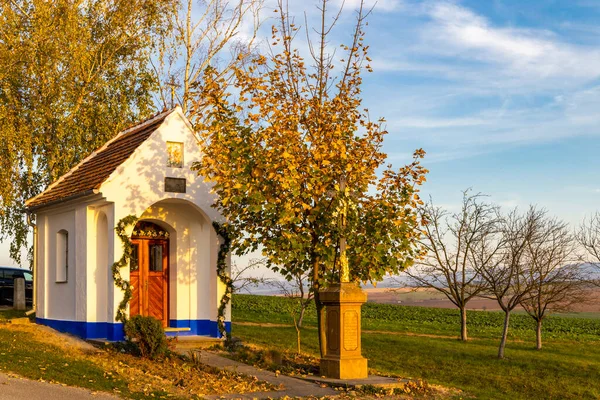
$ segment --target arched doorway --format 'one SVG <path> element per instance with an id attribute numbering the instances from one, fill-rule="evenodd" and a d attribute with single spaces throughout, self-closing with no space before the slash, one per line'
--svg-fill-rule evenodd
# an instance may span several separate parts
<path id="1" fill-rule="evenodd" d="M 130 302 L 130 316 L 137 315 L 152 316 L 163 322 L 164 327 L 168 326 L 168 303 L 169 295 L 168 291 L 169 261 L 169 234 L 166 230 L 155 224 L 147 221 L 139 221 L 133 231 L 131 239 L 133 247 L 132 258 L 130 264 L 130 281 L 132 292 L 132 298 Z"/>

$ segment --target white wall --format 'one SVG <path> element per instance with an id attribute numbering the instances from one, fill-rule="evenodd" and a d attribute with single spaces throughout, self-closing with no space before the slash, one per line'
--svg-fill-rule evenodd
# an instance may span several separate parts
<path id="1" fill-rule="evenodd" d="M 44 256 L 38 258 L 38 271 L 42 273 L 38 274 L 38 297 L 41 301 L 39 317 L 50 319 L 75 320 L 77 307 L 76 290 L 76 260 L 77 256 L 76 237 L 76 212 L 74 208 L 69 210 L 60 210 L 46 214 L 38 215 L 38 227 L 40 254 Z M 68 231 L 68 245 L 69 245 L 67 282 L 58 283 L 56 271 L 57 245 L 57 233 L 62 230 Z"/>
<path id="2" fill-rule="evenodd" d="M 38 254 L 37 277 L 38 281 L 37 316 L 46 319 L 73 321 L 106 322 L 110 314 L 108 298 L 111 297 L 112 275 L 111 269 L 113 254 L 112 236 L 114 231 L 112 224 L 112 205 L 107 203 L 99 196 L 93 196 L 80 201 L 67 203 L 46 208 L 37 214 L 38 236 Z M 56 265 L 56 257 L 58 246 L 57 233 L 62 230 L 68 231 L 68 245 L 69 249 L 67 282 L 57 282 Z"/>
<path id="3" fill-rule="evenodd" d="M 213 249 L 210 242 L 217 239 L 211 223 L 192 205 L 180 200 L 166 200 L 153 205 L 141 215 L 141 219 L 156 223 L 169 231 L 170 237 L 169 305 L 169 318 L 183 320 L 214 319 L 216 315 L 212 313 L 210 297 L 211 286 L 216 286 L 211 271 L 215 269 L 211 263 Z"/>
<path id="4" fill-rule="evenodd" d="M 100 191 L 107 200 L 115 203 L 115 216 L 117 221 L 124 216 L 131 214 L 139 216 L 151 205 L 165 199 L 177 199 L 186 200 L 196 205 L 211 220 L 223 220 L 217 210 L 211 207 L 215 200 L 214 194 L 210 193 L 210 186 L 203 182 L 203 178 L 198 176 L 191 168 L 194 162 L 200 159 L 201 155 L 196 138 L 185 122 L 180 111 L 175 111 L 167 117 L 163 123 L 132 155 L 127 161 L 117 168 L 113 174 L 102 184 Z M 166 141 L 184 142 L 184 163 L 183 168 L 175 168 L 167 167 L 167 156 Z M 164 192 L 164 177 L 183 178 L 187 181 L 187 193 Z"/>
<path id="5" fill-rule="evenodd" d="M 113 211 L 114 205 L 101 200 L 87 205 L 87 252 L 86 256 L 87 262 L 85 281 L 86 281 L 85 290 L 86 295 L 83 299 L 87 305 L 85 320 L 89 322 L 114 322 L 114 314 L 117 310 L 113 306 L 112 301 L 115 291 L 120 293 L 120 289 L 114 287 L 112 272 L 112 267 L 114 255 L 114 234 Z"/>
<path id="6" fill-rule="evenodd" d="M 38 316 L 47 319 L 72 320 L 95 322 L 115 322 L 115 314 L 124 293 L 114 285 L 110 266 L 122 256 L 122 246 L 114 228 L 122 218 L 131 215 L 157 223 L 170 231 L 170 319 L 189 320 L 216 320 L 218 304 L 224 288 L 216 274 L 218 239 L 212 225 L 213 220 L 221 221 L 223 217 L 211 206 L 215 199 L 208 185 L 190 168 L 201 156 L 196 139 L 178 109 L 168 116 L 158 130 L 132 154 L 130 158 L 114 172 L 101 187 L 99 194 L 85 199 L 43 209 L 38 212 L 38 283 Z M 69 231 L 69 269 L 67 283 L 55 283 L 56 233 L 62 229 Z M 184 142 L 184 168 L 167 168 L 166 141 Z M 186 178 L 186 193 L 164 192 L 164 177 Z M 121 268 L 123 279 L 129 280 L 129 268 Z M 131 235 L 134 226 L 129 226 L 126 234 Z"/>
<path id="7" fill-rule="evenodd" d="M 92 322 L 106 322 L 108 316 L 107 312 L 108 302 L 108 283 L 111 267 L 108 256 L 108 247 L 109 237 L 108 220 L 105 212 L 93 209 L 88 214 L 88 230 L 89 236 L 87 257 L 88 255 L 87 292 L 87 321 Z"/>
<path id="8" fill-rule="evenodd" d="M 196 138 L 178 109 L 168 116 L 158 130 L 140 146 L 124 164 L 120 166 L 99 189 L 108 202 L 114 203 L 114 225 L 125 216 L 132 215 L 157 223 L 167 229 L 171 233 L 170 256 L 170 314 L 169 319 L 216 319 L 218 303 L 216 268 L 217 236 L 212 227 L 212 220 L 222 221 L 220 214 L 212 206 L 216 198 L 210 191 L 210 186 L 190 168 L 201 156 Z M 184 168 L 167 167 L 167 141 L 184 142 Z M 186 193 L 164 192 L 164 177 L 186 178 Z M 112 261 L 118 260 L 122 254 L 122 246 L 117 236 L 113 232 L 114 251 Z M 122 293 L 116 289 L 111 303 L 115 311 L 122 298 Z M 125 267 L 121 271 L 124 279 L 129 279 L 129 270 Z M 133 227 L 129 226 L 127 233 L 131 234 Z"/>
<path id="9" fill-rule="evenodd" d="M 44 214 L 38 214 L 36 217 L 36 223 L 38 228 L 36 248 L 37 254 L 37 263 L 35 272 L 35 279 L 37 280 L 36 317 L 40 318 L 44 318 L 47 313 L 46 309 L 47 303 L 47 292 L 46 288 L 47 284 L 46 277 L 48 275 L 46 271 L 46 241 L 47 235 L 46 231 L 47 225 L 46 223 L 47 219 Z"/>

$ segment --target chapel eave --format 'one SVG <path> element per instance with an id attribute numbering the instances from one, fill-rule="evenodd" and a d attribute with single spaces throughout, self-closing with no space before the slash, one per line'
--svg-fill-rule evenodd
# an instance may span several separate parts
<path id="1" fill-rule="evenodd" d="M 45 203 L 37 205 L 31 206 L 26 206 L 24 209 L 25 212 L 33 214 L 37 212 L 42 209 L 49 208 L 55 206 L 72 202 L 76 200 L 80 201 L 86 198 L 97 195 L 100 192 L 96 189 L 92 189 L 74 194 L 67 197 L 58 199 Z"/>

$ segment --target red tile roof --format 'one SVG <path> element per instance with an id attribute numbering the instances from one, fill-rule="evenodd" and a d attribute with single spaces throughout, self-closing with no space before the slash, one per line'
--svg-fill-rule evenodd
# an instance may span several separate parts
<path id="1" fill-rule="evenodd" d="M 98 190 L 103 182 L 114 172 L 116 168 L 127 160 L 139 146 L 155 132 L 165 119 L 174 109 L 163 112 L 122 131 L 100 148 L 94 152 L 51 185 L 42 193 L 26 201 L 26 207 L 30 210 L 62 200 L 78 197 L 93 193 Z"/>

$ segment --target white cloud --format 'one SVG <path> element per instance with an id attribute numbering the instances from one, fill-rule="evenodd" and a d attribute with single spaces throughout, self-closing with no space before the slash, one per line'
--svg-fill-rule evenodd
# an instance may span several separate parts
<path id="1" fill-rule="evenodd" d="M 465 7 L 449 1 L 433 1 L 402 14 L 414 27 L 398 40 L 380 50 L 375 46 L 373 66 L 385 84 L 380 85 L 378 95 L 370 94 L 368 107 L 388 118 L 389 146 L 424 147 L 428 152 L 428 162 L 446 161 L 505 150 L 517 146 L 550 142 L 577 136 L 600 136 L 600 85 L 592 87 L 600 77 L 600 48 L 575 44 L 576 38 L 560 36 L 548 30 L 499 25 Z M 383 93 L 394 93 L 392 101 Z"/>
<path id="2" fill-rule="evenodd" d="M 428 129 L 433 128 L 444 128 L 456 127 L 477 126 L 490 124 L 492 121 L 481 118 L 472 117 L 456 118 L 437 118 L 401 118 L 393 120 L 390 127 L 397 127 L 420 128 Z"/>
<path id="3" fill-rule="evenodd" d="M 394 11 L 400 9 L 403 5 L 403 0 L 364 0 L 364 8 L 369 9 L 373 8 L 375 12 L 376 11 Z M 361 5 L 361 0 L 338 0 L 335 2 L 339 5 L 344 3 L 345 8 L 350 9 L 356 9 Z"/>
<path id="4" fill-rule="evenodd" d="M 551 142 L 582 136 L 600 136 L 600 115 L 597 111 L 600 107 L 600 85 L 554 97 L 550 103 L 543 105 L 491 108 L 476 112 L 464 111 L 463 115 L 455 117 L 441 117 L 436 115 L 435 110 L 405 111 L 402 103 L 399 108 L 403 113 L 389 118 L 387 124 L 389 135 L 386 141 L 388 148 L 408 149 L 423 147 L 428 153 L 426 159 L 427 164 L 443 162 L 504 151 L 511 148 Z M 407 161 L 409 157 L 405 154 L 392 152 L 390 159 L 394 164 Z M 395 115 L 392 111 L 387 115 Z"/>
<path id="5" fill-rule="evenodd" d="M 418 7 L 405 7 L 403 15 L 411 21 L 425 21 L 415 27 L 413 32 L 407 32 L 406 39 L 400 38 L 378 53 L 373 53 L 375 71 L 407 73 L 472 83 L 479 88 L 510 93 L 532 91 L 544 91 L 575 87 L 600 77 L 600 48 L 571 43 L 551 31 L 543 29 L 527 29 L 494 25 L 489 19 L 453 2 L 447 1 L 432 1 Z"/>
<path id="6" fill-rule="evenodd" d="M 523 206 L 522 202 L 518 199 L 505 199 L 497 202 L 497 204 L 501 207 L 505 209 L 513 209 L 520 206 Z"/>
<path id="7" fill-rule="evenodd" d="M 372 16 L 367 38 L 371 45 L 375 82 L 375 86 L 364 86 L 365 106 L 388 119 L 387 127 L 390 133 L 385 143 L 394 164 L 410 157 L 410 153 L 400 153 L 420 146 L 428 150 L 427 163 L 436 163 L 499 151 L 512 147 L 557 140 L 578 135 L 600 135 L 600 88 L 585 87 L 600 77 L 600 48 L 576 44 L 572 39 L 544 29 L 524 29 L 517 26 L 503 26 L 455 2 L 433 0 L 419 5 L 409 0 L 380 0 L 374 10 L 393 11 L 389 16 L 379 12 Z M 345 0 L 345 12 L 328 44 L 328 51 L 339 50 L 336 44 L 346 42 L 345 29 L 354 23 L 352 12 L 359 0 Z M 290 6 L 300 25 L 305 25 L 302 11 L 307 10 L 309 28 L 317 26 L 318 12 L 312 3 L 291 1 Z M 304 31 L 297 39 L 302 55 L 310 59 Z M 329 10 L 332 14 L 342 0 L 333 0 Z M 403 28 L 389 30 L 396 20 Z M 264 31 L 269 29 L 272 19 L 263 26 Z M 374 81 L 365 74 L 365 83 Z M 374 4 L 375 0 L 368 0 L 367 6 Z M 372 22 L 385 22 L 379 25 Z"/>
<path id="8" fill-rule="evenodd" d="M 495 68 L 499 68 L 498 72 L 511 76 L 524 77 L 538 81 L 542 79 L 556 77 L 571 79 L 591 80 L 600 76 L 600 51 L 596 48 L 580 46 L 563 42 L 554 34 L 546 30 L 495 27 L 485 18 L 464 7 L 448 2 L 435 2 L 425 8 L 427 14 L 432 20 L 423 33 L 424 40 L 433 45 L 432 50 L 447 55 L 493 64 Z"/>
<path id="9" fill-rule="evenodd" d="M 425 158 L 421 163 L 427 168 L 435 164 L 472 157 L 480 156 L 492 152 L 492 149 L 476 148 L 465 146 L 456 146 L 445 148 L 436 147 L 432 149 L 420 142 L 426 152 Z M 404 165 L 412 162 L 413 158 L 412 153 L 404 152 L 392 152 L 394 153 L 389 153 L 386 162 L 390 162 L 394 165 Z M 417 146 L 410 147 L 410 145 L 405 145 L 404 148 L 416 148 Z"/>
<path id="10" fill-rule="evenodd" d="M 572 123 L 579 126 L 584 125 L 589 125 L 600 126 L 600 116 L 598 112 L 600 109 L 600 86 L 597 86 L 576 92 L 565 98 L 561 101 L 566 106 L 565 113 L 566 118 Z"/>

